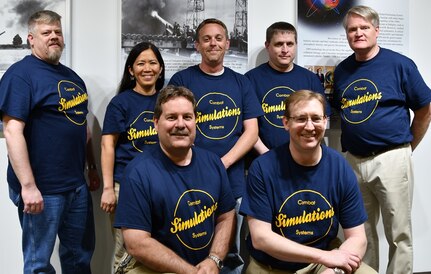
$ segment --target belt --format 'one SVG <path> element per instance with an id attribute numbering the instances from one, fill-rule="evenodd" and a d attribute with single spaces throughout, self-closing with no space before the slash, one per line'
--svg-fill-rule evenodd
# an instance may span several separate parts
<path id="1" fill-rule="evenodd" d="M 358 158 L 366 158 L 376 156 L 383 153 L 396 149 L 404 147 L 410 144 L 411 143 L 402 143 L 404 144 L 391 145 L 384 147 L 379 148 L 374 150 L 370 152 L 366 152 L 362 154 L 358 154 L 352 153 L 351 154 Z"/>

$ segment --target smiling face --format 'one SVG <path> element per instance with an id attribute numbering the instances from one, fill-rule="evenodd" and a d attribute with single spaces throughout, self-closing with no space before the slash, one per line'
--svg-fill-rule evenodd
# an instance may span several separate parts
<path id="1" fill-rule="evenodd" d="M 52 64 L 58 64 L 61 57 L 64 46 L 64 40 L 60 21 L 59 21 L 48 24 L 44 23 L 36 23 L 34 27 L 27 37 L 31 47 L 32 54 L 38 58 Z"/>
<path id="2" fill-rule="evenodd" d="M 223 64 L 223 60 L 225 53 L 229 48 L 229 41 L 227 38 L 225 29 L 221 25 L 214 23 L 208 23 L 199 30 L 199 34 L 198 39 L 195 43 L 195 47 L 200 53 L 202 57 L 202 64 L 206 67 L 217 68 L 221 68 Z"/>
<path id="3" fill-rule="evenodd" d="M 327 120 L 324 114 L 324 108 L 321 102 L 314 98 L 309 100 L 298 101 L 289 106 L 289 117 L 283 117 L 283 124 L 286 130 L 288 130 L 290 134 L 290 144 L 291 148 L 298 153 L 318 151 L 320 143 L 324 136 L 327 122 Z"/>
<path id="4" fill-rule="evenodd" d="M 346 22 L 346 34 L 349 45 L 356 55 L 360 57 L 371 55 L 378 49 L 377 40 L 379 33 L 379 26 L 375 27 L 371 22 L 367 20 L 363 17 L 356 14 L 350 14 Z"/>
<path id="5" fill-rule="evenodd" d="M 296 55 L 297 45 L 295 39 L 295 35 L 293 32 L 281 31 L 277 31 L 272 37 L 270 41 L 265 43 L 265 46 L 268 52 L 269 58 L 269 63 L 271 67 L 279 71 L 284 72 L 291 70 L 293 65 L 293 61 Z"/>
<path id="6" fill-rule="evenodd" d="M 159 118 L 154 117 L 154 124 L 157 131 L 158 132 L 159 142 L 162 149 L 168 156 L 173 155 L 187 154 L 191 147 L 195 139 L 196 133 L 196 123 L 193 105 L 189 100 L 184 97 L 175 97 L 160 105 L 162 111 Z"/>
<path id="7" fill-rule="evenodd" d="M 136 79 L 136 84 L 134 89 L 138 92 L 147 93 L 154 93 L 155 91 L 156 82 L 160 75 L 163 69 L 152 49 L 148 49 L 141 52 L 134 62 L 132 67 L 129 67 L 129 71 L 130 75 Z"/>

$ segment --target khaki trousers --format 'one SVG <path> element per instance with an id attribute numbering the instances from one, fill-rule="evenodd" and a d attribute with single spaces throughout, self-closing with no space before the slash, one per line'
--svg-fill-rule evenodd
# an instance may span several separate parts
<path id="1" fill-rule="evenodd" d="M 412 153 L 410 145 L 408 144 L 375 156 L 365 158 L 357 157 L 347 152 L 345 156 L 356 174 L 368 216 L 368 220 L 365 224 L 366 233 L 368 242 L 367 251 L 363 259 L 365 262 L 378 271 L 379 269 L 379 239 L 377 231 L 377 226 L 381 213 L 385 235 L 389 248 L 388 265 L 385 273 L 398 274 L 408 274 L 413 272 L 413 251 L 411 215 L 412 205 L 414 180 L 413 175 Z"/>
<path id="2" fill-rule="evenodd" d="M 255 260 L 250 256 L 250 261 L 249 265 L 246 270 L 245 274 L 318 274 L 322 272 L 327 269 L 325 266 L 318 264 L 311 264 L 306 267 L 295 272 L 291 271 L 274 269 L 269 266 L 260 263 Z M 364 263 L 362 263 L 360 267 L 353 273 L 357 274 L 379 274 L 373 269 Z"/>

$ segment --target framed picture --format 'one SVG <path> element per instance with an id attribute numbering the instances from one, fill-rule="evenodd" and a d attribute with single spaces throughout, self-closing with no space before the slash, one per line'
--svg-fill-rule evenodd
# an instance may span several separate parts
<path id="1" fill-rule="evenodd" d="M 124 64 L 131 49 L 138 43 L 145 41 L 150 42 L 159 48 L 165 62 L 165 77 L 167 83 L 172 75 L 178 71 L 201 62 L 201 57 L 194 47 L 194 42 L 197 26 L 206 18 L 217 18 L 224 22 L 228 30 L 230 41 L 230 47 L 224 58 L 224 65 L 244 74 L 247 70 L 248 56 L 247 6 L 248 0 L 235 1 L 227 0 L 207 0 L 185 1 L 180 6 L 176 0 L 154 1 L 150 2 L 138 0 L 122 0 L 121 35 L 121 44 L 122 64 Z"/>
<path id="2" fill-rule="evenodd" d="M 70 65 L 71 61 L 70 39 L 71 29 L 71 0 L 53 0 L 49 1 L 29 0 L 24 1 L 8 0 L 0 0 L 0 79 L 10 65 L 20 60 L 25 56 L 31 53 L 27 40 L 28 29 L 27 24 L 28 18 L 35 12 L 39 10 L 51 10 L 56 12 L 62 16 L 62 27 L 66 46 L 63 52 L 62 57 L 60 62 L 66 65 Z"/>

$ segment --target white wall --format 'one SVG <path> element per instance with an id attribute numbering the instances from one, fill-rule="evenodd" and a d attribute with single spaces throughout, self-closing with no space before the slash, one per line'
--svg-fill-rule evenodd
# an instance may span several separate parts
<path id="1" fill-rule="evenodd" d="M 90 111 L 92 115 L 90 122 L 93 131 L 96 155 L 100 155 L 99 143 L 100 133 L 106 106 L 114 94 L 122 69 L 119 55 L 120 39 L 120 1 L 106 0 L 73 0 L 72 7 L 72 41 L 67 41 L 72 48 L 72 66 L 86 82 L 90 96 Z M 416 184 L 415 186 L 413 212 L 415 261 L 414 266 L 414 272 L 431 271 L 431 263 L 428 252 L 431 241 L 431 214 L 426 205 L 427 200 L 431 192 L 429 174 L 431 130 L 414 153 Z M 249 0 L 249 68 L 264 61 L 266 56 L 263 46 L 266 27 L 276 21 L 283 20 L 296 24 L 296 0 L 271 0 L 267 1 Z M 6 169 L 7 163 L 5 142 L 1 137 L 0 142 L 0 179 L 2 183 L 0 190 L 0 211 L 3 222 L 0 259 L 1 273 L 20 273 L 22 268 L 22 259 L 20 243 L 20 229 L 16 209 L 9 200 L 6 179 Z M 431 61 L 426 47 L 431 44 L 427 23 L 428 12 L 424 7 L 429 3 L 425 0 L 409 1 L 410 11 L 410 57 L 415 61 L 427 83 L 431 86 L 431 71 L 426 67 Z M 101 190 L 93 193 L 96 226 L 97 232 L 96 239 L 97 245 L 92 265 L 94 274 L 104 274 L 109 273 L 113 242 L 110 232 L 110 225 L 106 214 L 99 209 Z M 381 252 L 382 270 L 387 262 L 387 247 L 382 236 Z M 59 269 L 58 258 L 53 256 L 54 265 Z"/>

